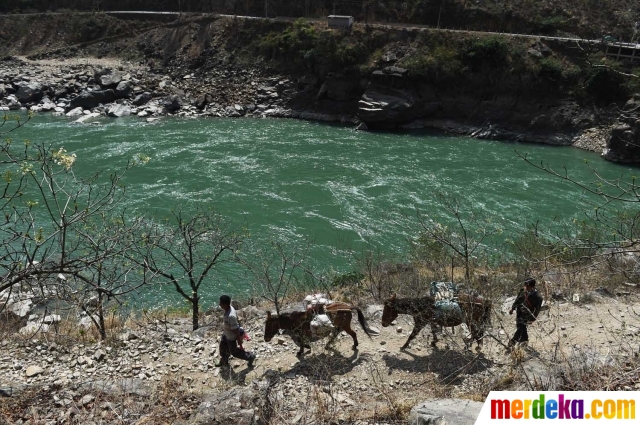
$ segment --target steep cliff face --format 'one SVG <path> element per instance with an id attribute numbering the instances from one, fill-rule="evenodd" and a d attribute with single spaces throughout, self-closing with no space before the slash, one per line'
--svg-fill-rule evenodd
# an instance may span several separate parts
<path id="1" fill-rule="evenodd" d="M 483 36 L 427 30 L 414 31 L 358 25 L 351 32 L 331 31 L 322 23 L 237 19 L 212 16 L 185 17 L 169 23 L 88 14 L 67 16 L 51 15 L 0 17 L 0 34 L 9 40 L 0 47 L 0 55 L 29 55 L 33 58 L 105 57 L 112 56 L 129 59 L 175 81 L 187 78 L 194 83 L 186 97 L 196 99 L 194 106 L 200 110 L 214 102 L 222 110 L 237 103 L 265 105 L 267 100 L 290 112 L 281 112 L 282 116 L 321 117 L 347 121 L 362 121 L 372 128 L 391 129 L 408 125 L 440 128 L 476 137 L 568 145 L 586 129 L 613 125 L 617 118 L 617 110 L 638 87 L 615 72 L 587 66 L 581 51 L 558 44 L 496 36 Z M 631 151 L 637 131 L 634 123 L 622 120 L 610 144 L 607 158 L 618 161 L 639 161 Z M 253 80 L 255 84 L 274 78 L 274 91 L 246 85 Z M 262 93 L 254 99 L 248 93 Z"/>

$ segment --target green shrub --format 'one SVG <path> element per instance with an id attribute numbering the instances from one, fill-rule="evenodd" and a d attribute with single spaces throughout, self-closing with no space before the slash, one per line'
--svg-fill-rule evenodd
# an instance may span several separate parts
<path id="1" fill-rule="evenodd" d="M 272 59 L 288 58 L 295 62 L 303 58 L 306 52 L 310 50 L 314 47 L 318 37 L 316 32 L 312 25 L 302 19 L 298 19 L 293 25 L 282 32 L 271 32 L 259 42 L 259 48 L 264 55 Z"/>
<path id="2" fill-rule="evenodd" d="M 302 19 L 298 19 L 292 26 L 281 32 L 271 32 L 259 42 L 259 51 L 268 59 L 286 63 L 296 71 L 312 71 L 319 67 L 324 67 L 330 70 L 340 70 L 365 62 L 367 57 L 367 48 L 359 41 L 352 41 L 343 35 L 328 31 L 319 32 L 309 23 Z"/>
<path id="3" fill-rule="evenodd" d="M 490 71 L 494 71 L 498 69 L 503 69 L 508 65 L 509 55 L 509 46 L 503 37 L 492 36 L 467 40 L 463 44 L 461 54 L 461 58 L 464 64 L 470 68 L 474 72 L 478 72 L 486 70 Z"/>
<path id="4" fill-rule="evenodd" d="M 585 83 L 585 87 L 587 94 L 591 96 L 597 103 L 606 104 L 616 101 L 626 100 L 628 93 L 628 87 L 624 77 L 610 68 L 593 68 L 589 70 Z"/>
<path id="5" fill-rule="evenodd" d="M 549 34 L 547 33 L 552 33 L 563 28 L 567 26 L 567 20 L 561 16 L 556 15 L 551 17 L 541 18 L 539 16 L 538 23 L 538 30 L 542 33 Z"/>
<path id="6" fill-rule="evenodd" d="M 579 81 L 580 69 L 571 63 L 559 60 L 551 56 L 540 60 L 539 67 L 538 76 L 544 80 L 551 82 L 558 87 L 565 86 L 570 86 L 575 84 Z"/>
<path id="7" fill-rule="evenodd" d="M 410 75 L 427 79 L 433 82 L 443 83 L 460 76 L 463 72 L 463 66 L 455 49 L 445 45 L 442 45 L 435 48 L 432 52 L 428 53 L 424 51 L 415 54 L 400 62 L 399 65 L 408 69 Z"/>

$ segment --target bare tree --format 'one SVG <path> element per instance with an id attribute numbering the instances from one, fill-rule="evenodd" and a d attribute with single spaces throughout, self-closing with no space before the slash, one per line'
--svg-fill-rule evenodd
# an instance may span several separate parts
<path id="1" fill-rule="evenodd" d="M 134 247 L 127 256 L 130 260 L 143 267 L 147 282 L 158 281 L 172 284 L 177 293 L 191 304 L 193 331 L 199 328 L 199 316 L 200 290 L 203 284 L 212 283 L 211 274 L 216 271 L 221 264 L 235 260 L 236 251 L 240 248 L 246 236 L 245 229 L 235 228 L 219 214 L 212 210 L 198 209 L 194 214 L 186 214 L 181 211 L 173 212 L 169 220 L 160 223 L 148 220 L 140 230 L 142 242 Z"/>
<path id="2" fill-rule="evenodd" d="M 0 207 L 2 211 L 0 226 L 0 292 L 18 284 L 30 282 L 35 278 L 46 278 L 59 274 L 81 277 L 82 272 L 103 262 L 112 256 L 113 252 L 107 251 L 89 257 L 84 249 L 88 235 L 85 231 L 85 226 L 94 219 L 116 213 L 120 201 L 125 195 L 125 188 L 122 184 L 122 179 L 127 170 L 138 163 L 139 159 L 130 161 L 119 171 L 105 178 L 99 172 L 89 177 L 79 177 L 72 171 L 76 156 L 61 147 L 55 148 L 48 144 L 33 144 L 29 141 L 17 142 L 7 138 L 0 146 L 0 166 L 2 170 L 2 186 L 0 190 Z"/>
<path id="3" fill-rule="evenodd" d="M 587 193 L 594 195 L 595 203 L 592 209 L 584 212 L 583 230 L 574 236 L 553 234 L 549 231 L 545 232 L 542 238 L 554 246 L 549 251 L 549 256 L 566 264 L 589 260 L 595 262 L 605 262 L 609 265 L 627 263 L 629 267 L 617 270 L 619 273 L 628 274 L 635 273 L 635 261 L 631 262 L 621 261 L 626 254 L 637 255 L 640 251 L 640 212 L 636 206 L 640 204 L 640 187 L 635 176 L 622 177 L 615 179 L 604 178 L 591 164 L 587 163 L 594 177 L 593 181 L 585 182 L 574 179 L 566 168 L 558 170 L 543 162 L 537 163 L 530 160 L 527 155 L 516 152 L 526 163 L 540 170 L 578 186 Z M 558 258 L 558 254 L 570 250 L 580 254 L 569 257 L 569 262 L 562 258 Z"/>
<path id="4" fill-rule="evenodd" d="M 107 339 L 107 329 L 105 319 L 105 312 L 109 303 L 122 304 L 123 300 L 151 279 L 147 276 L 138 276 L 139 266 L 128 259 L 127 255 L 141 242 L 135 238 L 139 235 L 138 229 L 143 221 L 137 219 L 127 223 L 123 217 L 113 218 L 102 216 L 85 225 L 81 231 L 83 235 L 82 242 L 82 248 L 87 258 L 96 261 L 88 261 L 88 266 L 79 273 L 68 278 L 63 275 L 59 275 L 55 284 L 49 287 L 50 292 L 54 293 L 56 299 L 65 301 L 69 306 L 84 311 L 98 331 L 102 339 Z"/>
<path id="5" fill-rule="evenodd" d="M 423 241 L 431 240 L 449 250 L 452 255 L 458 257 L 463 261 L 465 273 L 465 279 L 467 283 L 471 283 L 472 260 L 481 250 L 487 239 L 501 231 L 500 226 L 485 217 L 469 205 L 463 205 L 457 197 L 442 192 L 435 195 L 437 203 L 442 209 L 456 223 L 451 227 L 444 224 L 433 215 L 421 213 L 418 209 L 417 214 L 418 223 L 421 229 Z"/>
<path id="6" fill-rule="evenodd" d="M 273 304 L 278 315 L 287 296 L 293 291 L 301 289 L 315 279 L 309 265 L 309 242 L 301 246 L 295 245 L 285 246 L 282 242 L 271 241 L 268 246 L 262 247 L 254 252 L 247 255 L 242 261 L 245 265 L 251 277 L 253 290 L 262 298 Z"/>

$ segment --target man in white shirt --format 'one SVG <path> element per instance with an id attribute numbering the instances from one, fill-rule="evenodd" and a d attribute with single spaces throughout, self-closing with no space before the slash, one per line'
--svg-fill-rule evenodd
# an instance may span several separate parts
<path id="1" fill-rule="evenodd" d="M 224 310 L 223 323 L 223 334 L 220 341 L 219 349 L 221 360 L 215 365 L 218 367 L 225 367 L 229 366 L 229 357 L 232 356 L 240 359 L 247 360 L 249 368 L 253 367 L 253 363 L 255 359 L 255 354 L 246 351 L 237 345 L 242 342 L 243 335 L 238 320 L 236 311 L 231 305 L 231 298 L 227 295 L 221 295 L 219 305 Z"/>

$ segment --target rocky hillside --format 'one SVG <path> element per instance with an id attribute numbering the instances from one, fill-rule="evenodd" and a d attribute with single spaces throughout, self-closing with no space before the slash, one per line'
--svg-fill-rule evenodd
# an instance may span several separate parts
<path id="1" fill-rule="evenodd" d="M 604 288 L 582 295 L 583 302 L 573 303 L 559 297 L 548 302 L 535 325 L 530 326 L 530 346 L 507 354 L 504 346 L 515 328 L 513 316 L 506 314 L 514 298 L 497 299 L 491 324 L 481 354 L 466 350 L 463 338 L 467 336 L 462 326 L 454 333 L 446 330 L 435 347 L 430 346 L 430 333 L 427 328 L 406 350 L 400 350 L 414 326 L 411 316 L 402 315 L 387 328 L 380 327 L 382 304 L 362 306 L 371 327 L 379 327 L 380 334 L 368 339 L 354 318 L 352 325 L 360 340 L 359 350 L 353 351 L 351 337 L 343 333 L 332 347 L 325 348 L 326 339 L 312 343 L 312 350 L 299 359 L 296 355 L 298 348 L 288 335 L 277 336 L 269 342 L 264 342 L 264 311 L 251 305 L 239 310 L 240 319 L 252 338 L 244 347 L 258 354 L 254 368 L 248 368 L 245 361 L 232 360 L 230 369 L 217 369 L 220 312 L 210 312 L 203 328 L 191 333 L 189 319 L 153 314 L 110 325 L 113 338 L 96 344 L 89 329 L 56 316 L 32 316 L 36 327 L 27 325 L 16 334 L 0 334 L 0 400 L 0 422 L 44 424 L 73 423 L 137 424 L 154 423 L 210 424 L 215 423 L 257 424 L 309 423 L 328 424 L 384 424 L 425 423 L 442 414 L 450 424 L 473 424 L 483 401 L 490 390 L 598 389 L 637 391 L 640 387 L 638 297 L 637 287 L 624 287 L 612 292 Z"/>
<path id="2" fill-rule="evenodd" d="M 170 22 L 115 18 L 103 15 L 79 14 L 70 16 L 54 15 L 0 17 L 0 35 L 9 41 L 0 47 L 2 55 L 25 55 L 36 73 L 38 61 L 84 59 L 86 80 L 60 91 L 50 80 L 42 96 L 13 98 L 26 82 L 36 83 L 19 62 L 7 64 L 0 93 L 5 108 L 33 107 L 37 110 L 48 110 L 53 103 L 65 113 L 80 106 L 90 113 L 108 113 L 107 103 L 117 102 L 143 116 L 180 112 L 198 115 L 239 116 L 247 114 L 333 120 L 363 125 L 359 128 L 431 127 L 482 138 L 515 140 L 576 146 L 602 152 L 611 160 L 635 162 L 640 156 L 635 150 L 640 139 L 633 96 L 640 86 L 635 70 L 606 60 L 598 45 L 573 46 L 549 41 L 414 29 L 410 31 L 373 25 L 358 25 L 348 33 L 328 29 L 325 24 L 300 21 L 250 20 L 202 16 L 189 17 Z M 126 60 L 142 70 L 128 90 L 118 90 L 115 80 L 101 81 L 102 75 L 115 71 L 92 66 L 93 57 Z M 149 111 L 140 107 L 154 99 Z M 140 84 L 142 74 L 150 80 Z M 42 109 L 45 96 L 50 105 Z M 114 93 L 97 93 L 114 89 Z"/>
<path id="3" fill-rule="evenodd" d="M 335 0 L 294 1 L 288 0 L 251 0 L 235 1 L 183 0 L 179 2 L 167 0 L 58 0 L 5 0 L 0 5 L 0 13 L 61 11 L 66 13 L 70 10 L 89 12 L 100 10 L 134 10 L 221 13 L 253 16 L 322 18 L 330 14 L 352 15 L 360 22 L 402 22 L 450 28 L 464 28 L 485 31 L 495 31 L 537 34 L 571 33 L 582 37 L 599 38 L 607 34 L 627 40 L 632 36 L 635 22 L 640 18 L 640 7 L 637 3 L 620 0 L 558 0 L 554 1 L 452 0 L 413 0 L 401 2 L 390 1 L 386 2 Z"/>

